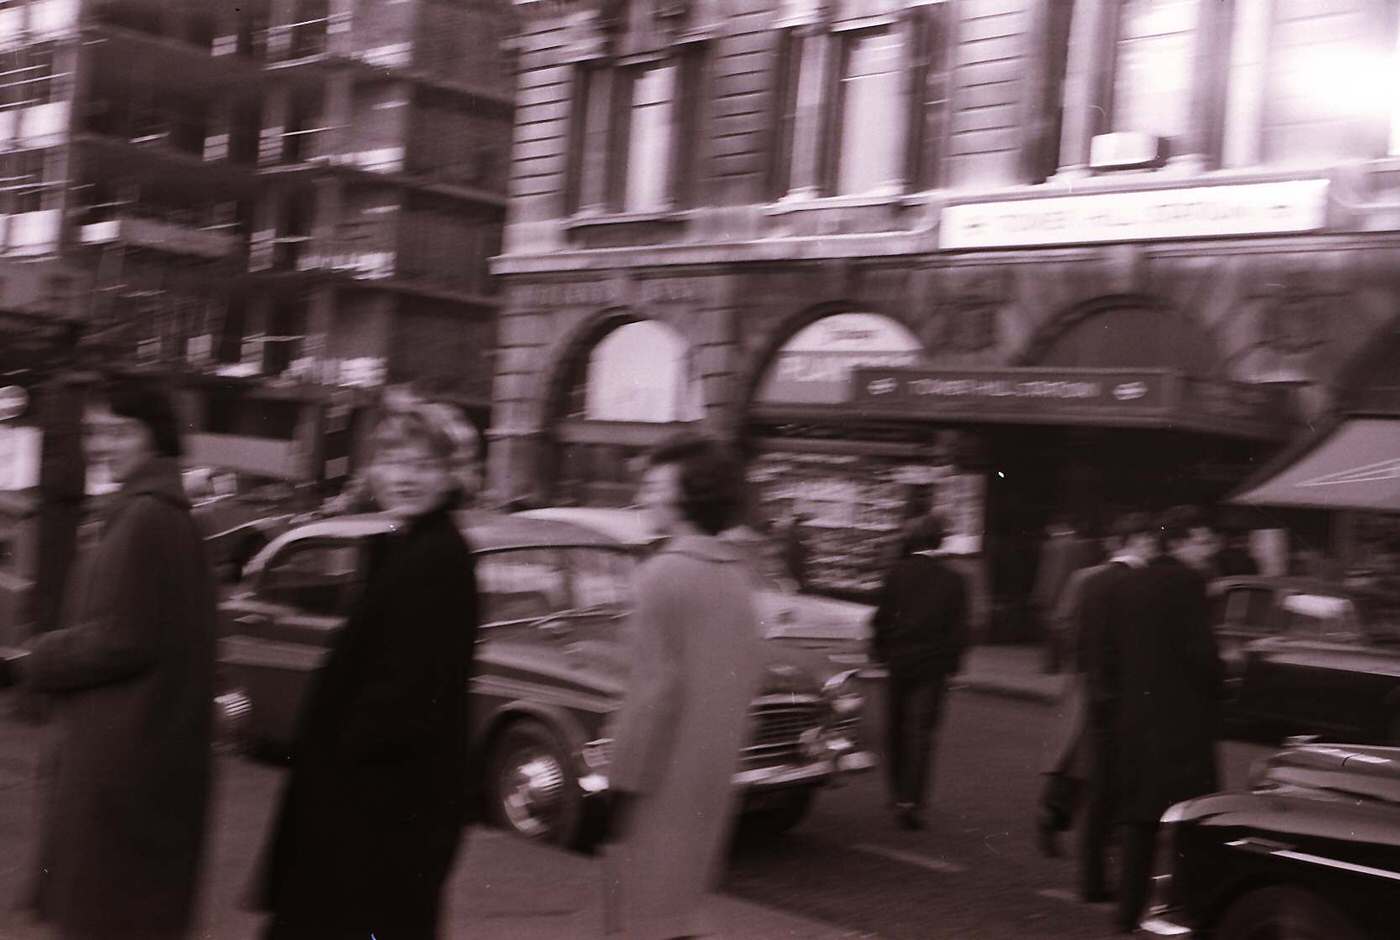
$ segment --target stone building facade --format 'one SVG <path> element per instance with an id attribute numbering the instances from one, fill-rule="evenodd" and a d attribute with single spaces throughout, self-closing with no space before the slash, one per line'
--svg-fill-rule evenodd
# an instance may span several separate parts
<path id="1" fill-rule="evenodd" d="M 1016 563 L 1054 516 L 1100 520 L 1112 509 L 1184 499 L 1211 504 L 1332 407 L 1357 361 L 1396 324 L 1400 251 L 1400 136 L 1382 79 L 1396 58 L 1397 5 L 1389 0 L 1131 0 L 999 0 L 775 2 L 768 0 L 523 4 L 511 194 L 503 254 L 495 261 L 505 297 L 496 363 L 490 478 L 497 495 L 554 501 L 626 502 L 631 456 L 669 430 L 692 421 L 743 446 L 770 513 L 823 514 L 801 494 L 831 483 L 832 529 L 866 531 L 880 549 L 828 573 L 827 590 L 868 590 L 881 553 L 908 516 L 947 502 L 993 574 L 993 594 L 1024 595 L 1034 567 Z M 964 400 L 880 400 L 860 383 L 912 379 Z M 641 323 L 663 326 L 676 351 L 657 357 L 618 338 Z"/>

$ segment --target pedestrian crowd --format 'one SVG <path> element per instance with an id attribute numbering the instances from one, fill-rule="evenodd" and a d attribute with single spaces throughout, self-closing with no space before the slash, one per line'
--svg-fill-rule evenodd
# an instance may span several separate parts
<path id="1" fill-rule="evenodd" d="M 209 811 L 217 594 L 180 475 L 180 423 L 169 393 L 150 378 L 117 375 L 90 397 L 83 422 L 89 459 L 104 466 L 120 489 L 106 509 L 100 539 L 79 573 L 64 627 L 40 634 L 5 662 L 28 692 L 46 696 L 56 733 L 43 763 L 45 807 L 29 908 L 66 940 L 145 940 L 190 936 Z M 479 606 L 473 556 L 452 512 L 472 495 L 464 439 L 432 408 L 406 406 L 387 412 L 373 432 L 369 468 L 352 495 L 398 522 L 369 546 L 367 575 L 302 705 L 292 762 L 246 899 L 266 916 L 266 940 L 429 940 L 440 932 L 442 890 L 474 813 L 466 727 Z M 716 884 L 738 797 L 732 786 L 762 668 L 762 632 L 752 596 L 752 558 L 731 534 L 746 509 L 741 463 L 726 448 L 704 437 L 682 433 L 649 454 L 637 498 L 648 523 L 666 541 L 640 567 L 634 587 L 628 688 L 614 719 L 604 863 L 604 933 L 659 940 L 708 935 L 703 897 Z M 1119 520 L 1105 564 L 1076 565 L 1067 547 L 1036 591 L 1060 627 L 1056 655 L 1075 664 L 1062 745 L 1047 773 L 1038 831 L 1047 852 L 1078 816 L 1080 895 L 1091 903 L 1117 896 L 1119 926 L 1133 929 L 1145 903 L 1158 819 L 1168 805 L 1215 789 L 1221 670 L 1206 615 L 1204 567 L 1215 548 L 1206 525 L 1191 510 L 1177 509 L 1158 519 L 1132 513 Z M 941 549 L 946 534 L 938 517 L 926 515 L 911 524 L 884 579 L 871 620 L 871 657 L 888 670 L 886 763 L 891 810 L 898 827 L 923 828 L 937 734 L 950 677 L 958 672 L 968 640 L 969 590 Z M 793 517 L 782 550 L 802 578 L 800 519 Z M 1116 831 L 1120 874 L 1111 881 L 1106 860 Z"/>
<path id="2" fill-rule="evenodd" d="M 1218 561 L 1216 537 L 1200 513 L 1191 507 L 1177 507 L 1156 518 L 1139 512 L 1121 516 L 1107 542 L 1109 561 L 1075 570 L 1052 596 L 1062 647 L 1071 653 L 1074 669 L 1061 708 L 1063 722 L 1043 788 L 1037 834 L 1044 853 L 1058 855 L 1057 833 L 1068 830 L 1080 815 L 1078 849 L 1079 897 L 1087 903 L 1117 902 L 1116 926 L 1125 933 L 1135 930 L 1148 899 L 1159 819 L 1170 805 L 1218 790 L 1216 743 L 1221 733 L 1224 675 L 1208 614 L 1207 574 Z M 1109 853 L 1116 841 L 1119 865 L 1116 881 L 1109 876 Z"/>

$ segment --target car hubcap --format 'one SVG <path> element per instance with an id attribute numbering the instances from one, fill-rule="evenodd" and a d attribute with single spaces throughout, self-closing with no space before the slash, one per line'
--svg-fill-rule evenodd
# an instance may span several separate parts
<path id="1" fill-rule="evenodd" d="M 516 754 L 506 767 L 502 776 L 504 810 L 513 827 L 521 833 L 537 838 L 549 835 L 554 825 L 554 819 L 561 801 L 564 782 L 563 769 L 553 756 L 541 750 L 531 749 Z"/>

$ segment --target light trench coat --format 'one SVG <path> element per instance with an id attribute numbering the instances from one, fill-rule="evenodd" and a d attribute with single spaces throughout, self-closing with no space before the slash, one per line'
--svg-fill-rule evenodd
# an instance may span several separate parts
<path id="1" fill-rule="evenodd" d="M 732 780 L 749 732 L 749 710 L 763 671 L 764 653 L 760 623 L 751 598 L 751 576 L 738 549 L 716 538 L 701 535 L 675 537 L 639 570 L 636 587 L 629 689 L 613 723 L 614 753 L 610 776 L 612 788 L 636 795 L 619 842 L 608 847 L 605 866 L 605 933 L 641 940 L 708 935 L 713 929 L 703 918 L 703 897 L 715 886 L 736 806 Z"/>

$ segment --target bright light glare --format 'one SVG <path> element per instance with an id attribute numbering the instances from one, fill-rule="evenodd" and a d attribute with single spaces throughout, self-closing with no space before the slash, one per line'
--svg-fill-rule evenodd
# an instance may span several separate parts
<path id="1" fill-rule="evenodd" d="M 1323 118 L 1327 116 L 1382 120 L 1394 127 L 1400 112 L 1400 57 L 1355 50 L 1300 50 L 1287 65 L 1285 82 L 1289 97 L 1295 100 L 1309 117 Z"/>

